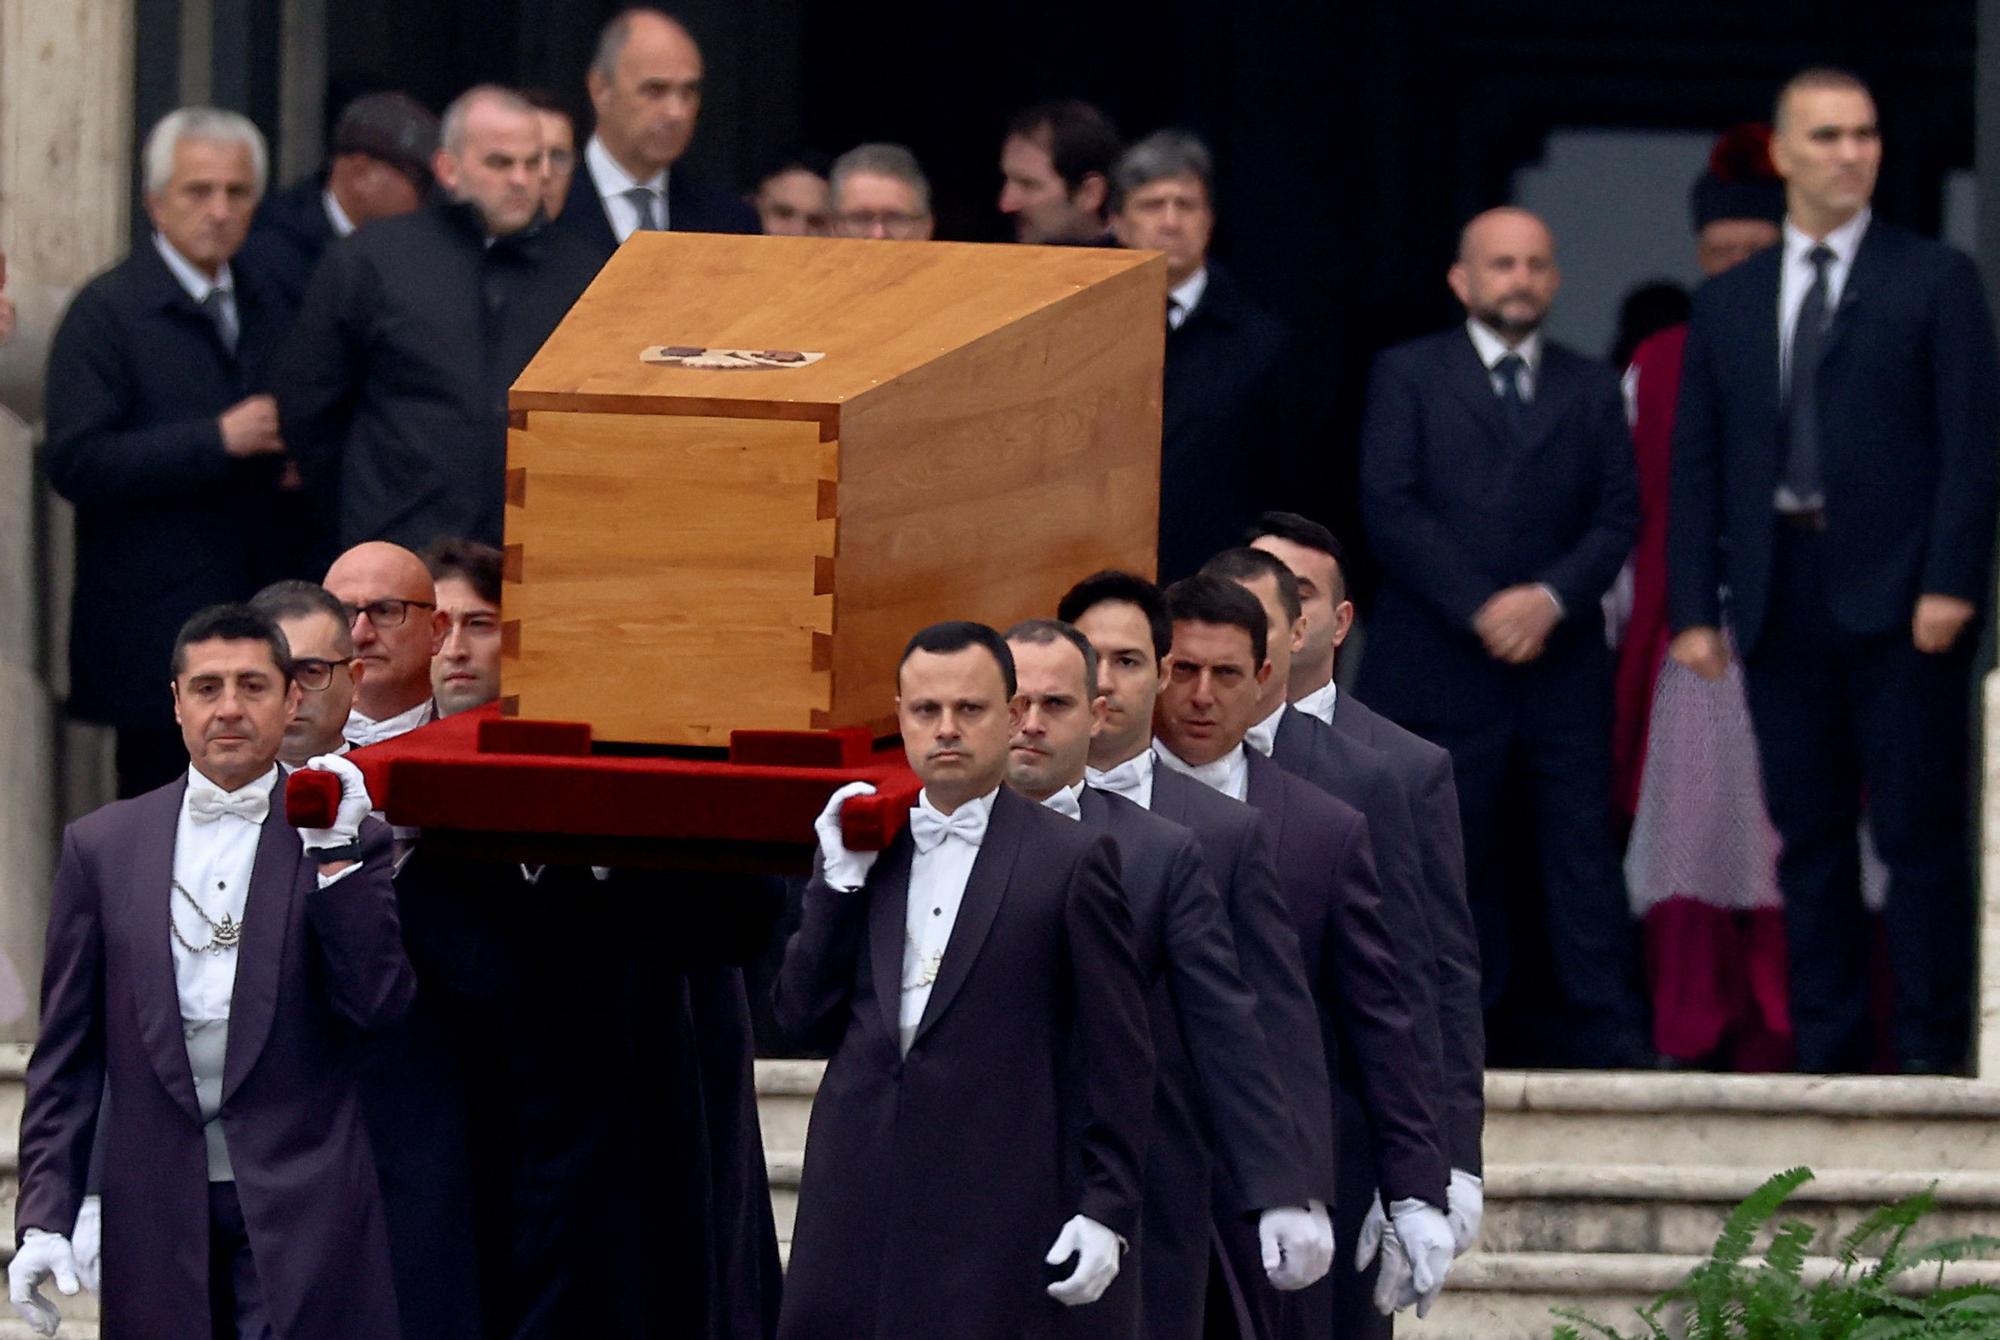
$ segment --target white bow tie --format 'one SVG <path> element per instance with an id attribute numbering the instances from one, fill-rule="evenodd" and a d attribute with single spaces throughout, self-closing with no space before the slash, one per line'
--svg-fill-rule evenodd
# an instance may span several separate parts
<path id="1" fill-rule="evenodd" d="M 980 846 L 988 824 L 987 807 L 972 803 L 962 804 L 949 818 L 924 805 L 913 806 L 910 812 L 910 830 L 918 852 L 927 853 L 935 849 L 949 836 L 955 836 L 975 847 Z"/>
<path id="2" fill-rule="evenodd" d="M 1074 820 L 1081 820 L 1081 813 L 1079 796 L 1077 788 L 1064 787 L 1045 798 L 1042 804 L 1047 808 Z"/>
<path id="3" fill-rule="evenodd" d="M 1135 800 L 1149 774 L 1149 755 L 1142 753 L 1108 770 L 1087 769 L 1087 782 L 1092 786 Z"/>
<path id="4" fill-rule="evenodd" d="M 215 789 L 189 787 L 188 804 L 190 816 L 198 823 L 212 823 L 227 815 L 243 819 L 254 824 L 261 824 L 269 814 L 269 790 L 261 787 L 227 794 Z"/>

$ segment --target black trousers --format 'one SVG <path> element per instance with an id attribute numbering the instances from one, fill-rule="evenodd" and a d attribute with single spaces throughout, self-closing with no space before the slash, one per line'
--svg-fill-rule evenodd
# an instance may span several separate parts
<path id="1" fill-rule="evenodd" d="M 240 1203 L 233 1181 L 209 1183 L 209 1281 L 213 1340 L 274 1340 L 274 1334 L 259 1280 Z"/>
<path id="2" fill-rule="evenodd" d="M 1744 668 L 1770 813 L 1783 845 L 1778 869 L 1788 936 L 1791 1010 L 1801 1071 L 1848 1072 L 1868 1069 L 1871 1053 L 1868 1010 L 1871 931 L 1860 897 L 1858 833 L 1863 814 L 1890 878 L 1885 920 L 1894 985 L 1893 1035 L 1899 1059 L 1906 1069 L 1935 1070 L 1958 1068 L 1968 1047 L 1974 918 L 1968 834 L 1968 737 L 1974 628 L 1941 656 L 1917 652 L 1907 627 L 1872 636 L 1849 633 L 1835 625 L 1823 568 L 1823 535 L 1781 526 L 1765 627 Z"/>
<path id="3" fill-rule="evenodd" d="M 1483 997 L 1489 1016 L 1508 989 L 1517 936 L 1545 935 L 1566 1017 L 1567 1065 L 1598 1067 L 1648 1064 L 1651 1058 L 1637 936 L 1611 828 L 1610 678 L 1608 657 L 1582 700 L 1521 692 L 1510 713 L 1474 726 L 1424 726 L 1421 732 L 1451 752 L 1463 829 L 1469 900 L 1480 942 Z M 1527 814 L 1546 908 L 1541 926 L 1516 926 L 1517 880 L 1510 857 L 1520 844 L 1510 841 L 1509 818 Z"/>

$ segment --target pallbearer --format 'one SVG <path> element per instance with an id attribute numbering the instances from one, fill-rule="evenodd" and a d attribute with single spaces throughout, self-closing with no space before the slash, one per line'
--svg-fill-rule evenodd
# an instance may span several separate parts
<path id="1" fill-rule="evenodd" d="M 1067 1307 L 1092 1307 L 1115 1278 L 1138 1223 L 1141 1170 L 1154 1086 L 1146 1007 L 1112 840 L 1003 788 L 1016 711 L 1013 658 L 998 634 L 982 625 L 953 621 L 918 632 L 899 665 L 897 714 L 910 764 L 925 784 L 906 827 L 882 854 L 852 852 L 841 842 L 839 808 L 862 784 L 837 792 L 819 821 L 820 858 L 775 987 L 777 1020 L 800 1043 L 832 1050 L 813 1109 L 780 1328 L 781 1337 L 916 1337 L 1007 1340 L 1058 1333 Z"/>

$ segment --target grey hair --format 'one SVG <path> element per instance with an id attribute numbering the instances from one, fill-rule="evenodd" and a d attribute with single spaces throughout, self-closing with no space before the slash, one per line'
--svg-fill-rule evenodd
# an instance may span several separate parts
<path id="1" fill-rule="evenodd" d="M 250 152 L 256 193 L 261 198 L 267 183 L 268 155 L 264 137 L 252 121 L 238 112 L 203 106 L 189 106 L 170 111 L 149 131 L 142 153 L 146 193 L 161 194 L 172 179 L 176 149 L 183 140 L 242 145 Z"/>
<path id="2" fill-rule="evenodd" d="M 876 142 L 861 144 L 836 158 L 828 173 L 829 197 L 837 203 L 846 178 L 856 174 L 879 175 L 902 181 L 915 191 L 920 209 L 927 215 L 930 211 L 930 185 L 913 152 L 901 144 Z"/>
<path id="3" fill-rule="evenodd" d="M 1213 157 L 1204 142 L 1190 132 L 1170 129 L 1158 131 L 1133 144 L 1120 155 L 1111 173 L 1111 207 L 1114 212 L 1121 208 L 1126 196 L 1154 182 L 1176 177 L 1191 176 L 1201 183 L 1205 195 L 1213 202 Z"/>
<path id="4" fill-rule="evenodd" d="M 590 71 L 609 83 L 615 79 L 618 60 L 630 35 L 634 21 L 639 17 L 648 15 L 662 19 L 686 33 L 685 25 L 663 10 L 652 5 L 638 5 L 624 9 L 607 21 L 601 31 L 590 66 Z"/>
<path id="5" fill-rule="evenodd" d="M 446 109 L 440 121 L 439 145 L 441 149 L 456 156 L 463 151 L 466 121 L 473 106 L 482 101 L 493 102 L 505 111 L 531 117 L 536 114 L 533 105 L 516 91 L 501 85 L 488 83 L 474 86 L 458 96 Z"/>

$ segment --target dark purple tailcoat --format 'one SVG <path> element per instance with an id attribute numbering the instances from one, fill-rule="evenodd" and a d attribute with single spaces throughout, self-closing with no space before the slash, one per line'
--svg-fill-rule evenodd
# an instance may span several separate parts
<path id="1" fill-rule="evenodd" d="M 183 780 L 105 807 L 68 827 L 55 882 L 47 938 L 40 1037 L 29 1067 L 21 1134 L 17 1228 L 69 1232 L 83 1195 L 102 1098 L 108 1101 L 100 1180 L 104 1199 L 102 1334 L 109 1340 L 210 1340 L 207 1168 L 202 1125 L 183 1037 L 170 943 L 169 900 Z M 372 820 L 364 827 L 362 867 L 323 891 L 285 814 L 279 785 L 257 846 L 234 987 L 220 1116 L 270 1317 L 283 1340 L 396 1340 L 397 1317 L 375 1167 L 359 1111 L 351 1053 L 355 1036 L 400 1019 L 413 994 L 414 980 L 403 951 L 389 872 L 391 835 Z"/>
<path id="2" fill-rule="evenodd" d="M 1130 1240 L 1137 1233 L 1154 1078 L 1148 1014 L 1112 839 L 1002 788 L 998 791 L 932 993 L 907 1056 L 901 1052 L 898 1025 L 912 841 L 906 829 L 879 857 L 862 889 L 844 893 L 816 876 L 805 892 L 802 927 L 790 940 L 774 993 L 778 1020 L 794 1038 L 833 1051 L 813 1107 L 779 1333 L 783 1340 L 1019 1340 L 1068 1332 L 1079 1323 L 1043 1291 L 1070 1269 L 1045 1267 L 1042 1258 L 1069 1217 L 1083 1213 Z"/>

